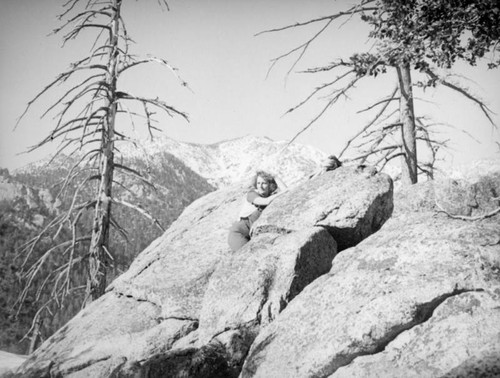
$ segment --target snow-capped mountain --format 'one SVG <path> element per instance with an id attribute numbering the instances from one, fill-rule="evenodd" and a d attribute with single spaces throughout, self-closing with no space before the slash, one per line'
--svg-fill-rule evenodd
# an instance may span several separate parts
<path id="1" fill-rule="evenodd" d="M 144 158 L 151 164 L 157 164 L 163 152 L 167 152 L 175 156 L 195 172 L 206 179 L 212 185 L 219 188 L 237 182 L 248 180 L 258 170 L 265 170 L 280 177 L 288 185 L 292 184 L 315 172 L 326 155 L 313 147 L 294 143 L 288 146 L 286 141 L 274 141 L 265 137 L 248 136 L 207 145 L 182 142 L 164 136 L 156 138 L 151 141 L 141 141 L 139 148 L 130 148 L 122 149 L 122 154 L 126 157 Z"/>

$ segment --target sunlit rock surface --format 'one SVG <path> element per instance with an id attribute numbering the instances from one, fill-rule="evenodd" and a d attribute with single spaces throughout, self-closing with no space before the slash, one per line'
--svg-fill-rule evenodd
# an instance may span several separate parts
<path id="1" fill-rule="evenodd" d="M 392 183 L 389 177 L 369 169 L 341 168 L 294 187 L 277 199 L 264 211 L 262 221 L 255 228 L 253 239 L 237 253 L 231 253 L 226 243 L 228 228 L 235 219 L 243 196 L 247 189 L 242 184 L 211 193 L 193 203 L 165 233 L 140 254 L 128 271 L 115 281 L 104 296 L 86 308 L 39 348 L 19 370 L 19 376 L 40 376 L 47 375 L 108 377 L 114 374 L 146 376 L 237 376 L 252 342 L 263 326 L 276 320 L 288 304 L 298 299 L 303 288 L 328 271 L 337 252 L 337 236 L 348 247 L 377 231 L 392 212 Z M 303 198 L 304 192 L 318 193 L 318 200 Z M 274 224 L 273 218 L 285 222 Z M 341 221 L 345 215 L 350 221 Z"/>
<path id="2" fill-rule="evenodd" d="M 257 336 L 243 366 L 242 377 L 415 377 L 476 376 L 480 371 L 497 377 L 500 370 L 500 216 L 495 210 L 499 208 L 500 176 L 498 171 L 484 175 L 476 175 L 473 181 L 446 180 L 419 184 L 400 191 L 395 197 L 395 209 L 392 218 L 376 233 L 355 246 L 337 255 L 329 273 L 316 280 L 291 302 L 278 318 Z"/>
<path id="3" fill-rule="evenodd" d="M 0 377 L 9 374 L 19 366 L 25 361 L 27 357 L 23 355 L 19 355 L 3 351 L 0 351 Z"/>
<path id="4" fill-rule="evenodd" d="M 136 260 L 129 270 L 111 285 L 106 295 L 84 310 L 36 351 L 18 372 L 18 376 L 41 376 L 48 375 L 108 377 L 113 376 L 155 377 L 416 377 L 500 376 L 500 181 L 500 170 L 476 171 L 472 174 L 421 183 L 397 192 L 392 201 L 392 184 L 389 178 L 368 168 L 344 167 L 304 182 L 276 199 L 265 211 L 254 227 L 252 240 L 238 252 L 232 254 L 226 246 L 227 230 L 236 215 L 246 188 L 238 185 L 212 193 L 193 203 L 162 237 L 153 242 Z"/>

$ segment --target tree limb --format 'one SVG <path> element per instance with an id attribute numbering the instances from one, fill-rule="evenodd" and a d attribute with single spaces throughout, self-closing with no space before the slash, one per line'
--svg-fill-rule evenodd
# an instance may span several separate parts
<path id="1" fill-rule="evenodd" d="M 488 213 L 478 216 L 473 217 L 469 216 L 467 216 L 455 215 L 451 214 L 445 210 L 443 208 L 436 200 L 435 203 L 438 209 L 437 212 L 441 212 L 446 214 L 447 216 L 451 218 L 456 219 L 467 221 L 476 221 L 488 218 L 500 213 L 500 207 L 497 208 Z"/>
<path id="2" fill-rule="evenodd" d="M 426 72 L 432 79 L 437 81 L 443 85 L 452 89 L 461 94 L 478 105 L 483 113 L 487 118 L 495 129 L 498 128 L 489 114 L 494 113 L 480 100 L 476 97 L 469 93 L 467 90 L 449 82 L 435 74 L 432 70 L 427 70 Z"/>
<path id="3" fill-rule="evenodd" d="M 113 200 L 114 203 L 123 205 L 130 208 L 135 210 L 140 213 L 144 216 L 149 219 L 163 232 L 165 232 L 165 230 L 161 225 L 157 219 L 152 216 L 145 210 L 139 206 L 138 205 L 134 205 L 123 200 L 119 200 L 115 198 Z"/>

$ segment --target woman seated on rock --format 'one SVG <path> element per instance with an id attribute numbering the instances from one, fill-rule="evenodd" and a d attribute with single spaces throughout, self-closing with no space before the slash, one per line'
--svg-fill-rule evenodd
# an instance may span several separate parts
<path id="1" fill-rule="evenodd" d="M 278 192 L 278 188 L 277 179 L 267 172 L 262 171 L 258 171 L 253 179 L 252 188 L 247 194 L 243 202 L 243 205 L 239 214 L 239 220 L 231 226 L 228 237 L 228 244 L 233 251 L 237 250 L 247 243 L 250 239 L 250 230 L 253 224 L 259 217 L 263 209 L 282 192 Z M 281 188 L 285 188 L 284 184 L 280 182 Z"/>

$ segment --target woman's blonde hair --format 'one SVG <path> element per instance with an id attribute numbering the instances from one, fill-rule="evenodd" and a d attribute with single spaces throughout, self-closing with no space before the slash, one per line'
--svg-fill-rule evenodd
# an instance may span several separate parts
<path id="1" fill-rule="evenodd" d="M 260 177 L 266 181 L 269 185 L 269 193 L 272 193 L 277 190 L 278 186 L 275 180 L 274 176 L 267 172 L 263 171 L 257 171 L 252 181 L 252 187 L 255 188 L 257 187 L 257 178 Z"/>

